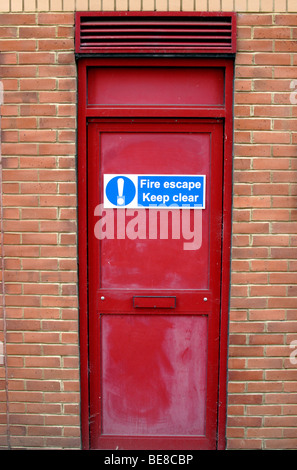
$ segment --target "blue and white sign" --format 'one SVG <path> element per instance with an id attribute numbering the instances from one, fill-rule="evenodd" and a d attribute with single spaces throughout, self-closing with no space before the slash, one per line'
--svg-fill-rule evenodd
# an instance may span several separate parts
<path id="1" fill-rule="evenodd" d="M 122 175 L 108 174 L 104 174 L 104 208 L 121 208 L 119 207 L 132 208 L 192 208 L 205 209 L 205 191 L 206 175 L 144 175 L 126 174 Z"/>

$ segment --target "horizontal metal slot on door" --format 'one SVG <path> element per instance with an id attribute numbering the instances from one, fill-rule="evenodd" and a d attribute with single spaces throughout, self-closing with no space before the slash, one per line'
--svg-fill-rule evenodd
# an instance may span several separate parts
<path id="1" fill-rule="evenodd" d="M 176 307 L 176 297 L 174 296 L 134 296 L 133 299 L 133 307 L 136 308 L 168 308 L 172 309 Z"/>

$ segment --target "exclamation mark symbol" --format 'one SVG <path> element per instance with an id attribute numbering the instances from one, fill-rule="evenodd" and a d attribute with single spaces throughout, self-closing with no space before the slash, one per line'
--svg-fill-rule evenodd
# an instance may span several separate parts
<path id="1" fill-rule="evenodd" d="M 117 183 L 118 188 L 117 205 L 121 206 L 125 204 L 125 197 L 123 195 L 124 183 L 124 179 L 122 178 L 118 178 Z"/>

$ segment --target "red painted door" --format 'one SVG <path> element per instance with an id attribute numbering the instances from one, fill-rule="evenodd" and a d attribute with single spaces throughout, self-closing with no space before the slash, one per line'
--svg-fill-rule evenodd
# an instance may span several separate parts
<path id="1" fill-rule="evenodd" d="M 88 254 L 89 276 L 89 327 L 90 415 L 91 449 L 215 449 L 217 429 L 221 260 L 223 153 L 223 125 L 219 120 L 133 119 L 92 120 L 88 126 Z M 205 179 L 205 207 L 201 209 L 156 209 L 104 208 L 104 175 L 203 175 Z"/>

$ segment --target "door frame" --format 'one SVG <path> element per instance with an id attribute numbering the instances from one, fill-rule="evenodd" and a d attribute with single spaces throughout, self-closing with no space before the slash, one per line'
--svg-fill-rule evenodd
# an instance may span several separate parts
<path id="1" fill-rule="evenodd" d="M 211 57 L 179 58 L 181 57 L 165 58 L 138 57 L 130 58 L 108 58 L 81 58 L 78 62 L 78 122 L 77 141 L 78 215 L 78 231 L 79 327 L 80 360 L 81 400 L 81 430 L 82 446 L 84 450 L 90 449 L 89 400 L 90 393 L 89 370 L 89 295 L 88 286 L 89 282 L 87 245 L 88 207 L 87 187 L 88 183 L 87 170 L 88 172 L 87 129 L 89 120 L 95 118 L 168 117 L 210 119 L 219 119 L 223 121 L 224 128 L 223 169 L 222 252 L 220 330 L 218 394 L 217 403 L 218 409 L 217 450 L 225 450 L 226 442 L 227 378 L 229 302 L 230 280 L 230 266 L 232 223 L 232 163 L 233 141 L 233 95 L 234 59 L 229 57 L 223 58 Z M 128 106 L 119 108 L 114 107 L 88 106 L 87 100 L 88 72 L 88 67 L 104 67 L 116 65 L 130 67 L 140 66 L 151 67 L 167 66 L 184 67 L 223 67 L 225 72 L 224 95 L 224 105 L 219 107 L 170 107 L 149 108 Z"/>
<path id="2" fill-rule="evenodd" d="M 177 119 L 113 118 L 111 119 L 91 119 L 88 125 L 88 152 L 90 163 L 88 177 L 88 211 L 88 229 L 89 233 L 88 248 L 89 298 L 89 362 L 90 404 L 90 436 L 91 448 L 109 449 L 123 446 L 130 449 L 176 449 L 213 449 L 216 441 L 218 409 L 216 405 L 218 388 L 219 350 L 217 339 L 219 335 L 219 310 L 221 282 L 221 240 L 217 235 L 221 227 L 223 164 L 223 120 L 205 119 Z M 208 285 L 203 288 L 178 289 L 174 288 L 163 290 L 159 287 L 150 288 L 103 288 L 100 284 L 101 271 L 98 261 L 101 253 L 100 242 L 93 234 L 98 217 L 94 212 L 94 207 L 101 203 L 102 181 L 98 182 L 102 159 L 102 135 L 123 133 L 132 135 L 143 134 L 197 135 L 202 134 L 209 135 L 210 147 L 209 161 L 210 169 L 207 179 L 208 183 L 207 202 L 209 217 L 209 228 L 207 232 L 209 239 Z M 197 320 L 203 316 L 207 319 L 207 362 L 206 367 L 207 373 L 205 431 L 205 435 L 157 435 L 125 435 L 117 436 L 105 434 L 102 413 L 104 396 L 102 356 L 104 349 L 102 337 L 104 329 L 102 322 L 110 316 L 131 317 L 147 316 L 156 318 L 165 315 L 161 308 L 135 310 L 132 300 L 132 292 L 138 296 L 162 295 L 175 296 L 178 300 L 174 309 L 165 314 L 172 317 L 194 316 Z M 187 256 L 191 256 L 186 250 Z"/>

